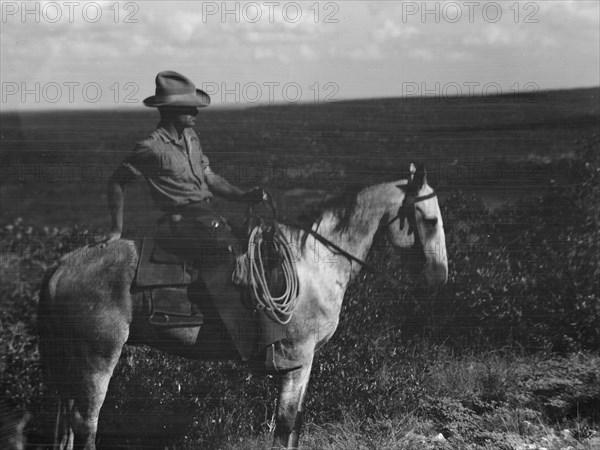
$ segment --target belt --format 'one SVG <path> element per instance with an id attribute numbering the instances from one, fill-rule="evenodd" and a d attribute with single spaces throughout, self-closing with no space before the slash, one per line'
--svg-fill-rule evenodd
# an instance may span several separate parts
<path id="1" fill-rule="evenodd" d="M 157 219 L 157 224 L 161 225 L 168 220 L 175 223 L 181 221 L 184 215 L 188 214 L 191 212 L 195 211 L 197 207 L 201 207 L 204 205 L 212 203 L 214 201 L 212 197 L 208 197 L 202 200 L 176 206 L 162 216 Z"/>
<path id="2" fill-rule="evenodd" d="M 181 209 L 186 209 L 190 207 L 195 207 L 193 206 L 202 204 L 206 203 L 210 203 L 214 201 L 213 197 L 207 197 L 203 199 L 202 200 L 189 202 L 184 204 L 177 205 L 171 209 L 174 211 L 177 211 Z"/>

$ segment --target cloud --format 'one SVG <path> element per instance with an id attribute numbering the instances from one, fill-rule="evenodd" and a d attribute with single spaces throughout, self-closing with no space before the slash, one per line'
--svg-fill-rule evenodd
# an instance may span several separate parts
<path id="1" fill-rule="evenodd" d="M 386 19 L 382 27 L 375 30 L 372 34 L 373 40 L 375 43 L 382 44 L 392 41 L 399 40 L 400 38 L 405 39 L 410 38 L 419 34 L 418 28 L 414 26 L 403 26 L 400 24 L 396 23 L 390 19 Z"/>
<path id="2" fill-rule="evenodd" d="M 91 8 L 85 18 L 82 3 L 76 8 L 72 22 L 64 9 L 61 21 L 33 21 L 31 14 L 24 23 L 19 13 L 7 16 L 1 30 L 1 67 L 3 79 L 31 82 L 44 81 L 96 80 L 109 87 L 115 82 L 135 81 L 142 90 L 152 91 L 155 72 L 166 69 L 181 70 L 212 81 L 272 80 L 279 76 L 284 82 L 300 76 L 307 86 L 316 81 L 340 82 L 340 91 L 363 96 L 380 89 L 393 95 L 399 74 L 412 80 L 442 79 L 471 80 L 484 77 L 508 84 L 522 78 L 542 83 L 551 74 L 566 87 L 592 83 L 598 79 L 600 44 L 599 2 L 592 1 L 518 2 L 518 17 L 515 21 L 515 2 L 503 3 L 501 21 L 484 20 L 480 6 L 471 23 L 463 6 L 463 17 L 457 23 L 429 14 L 423 19 L 421 13 L 407 16 L 405 9 L 408 4 L 423 8 L 423 2 L 299 2 L 302 14 L 297 21 L 294 6 L 284 12 L 284 2 L 272 7 L 264 2 L 117 2 L 120 10 L 114 11 L 115 1 L 99 2 L 102 7 L 102 20 L 91 21 Z M 40 14 L 51 5 L 62 2 L 40 2 Z M 424 4 L 430 11 L 437 3 L 442 13 L 444 2 Z M 7 4 L 20 6 L 22 2 L 3 2 Z M 352 86 L 344 91 L 342 81 Z M 537 20 L 529 24 L 525 18 Z"/>
<path id="3" fill-rule="evenodd" d="M 348 58 L 355 60 L 379 60 L 384 57 L 378 45 L 373 43 L 366 43 L 356 48 L 344 49 L 340 54 Z"/>

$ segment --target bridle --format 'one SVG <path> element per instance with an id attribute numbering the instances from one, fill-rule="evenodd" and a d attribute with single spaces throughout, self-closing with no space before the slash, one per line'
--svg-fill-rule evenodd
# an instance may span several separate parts
<path id="1" fill-rule="evenodd" d="M 419 196 L 414 196 L 406 194 L 405 198 L 396 215 L 386 224 L 386 228 L 388 227 L 397 220 L 401 221 L 399 225 L 401 231 L 404 227 L 404 219 L 408 224 L 407 234 L 409 235 L 413 233 L 416 226 L 416 213 L 415 204 L 433 198 L 437 196 L 436 192 L 432 191 L 430 194 Z M 417 237 L 418 233 L 414 235 Z"/>
<path id="2" fill-rule="evenodd" d="M 306 233 L 312 235 L 315 239 L 338 253 L 346 258 L 351 262 L 357 262 L 366 270 L 374 274 L 380 275 L 396 286 L 400 286 L 403 284 L 372 265 L 344 250 L 331 241 L 310 228 L 304 226 L 295 221 L 279 217 L 277 211 L 272 195 L 268 193 L 266 202 L 272 210 L 275 220 L 287 225 L 290 225 L 300 229 Z M 400 230 L 404 229 L 404 218 L 408 223 L 407 235 L 415 234 L 415 243 L 421 243 L 417 233 L 414 233 L 416 226 L 416 212 L 415 205 L 419 203 L 438 196 L 434 191 L 426 195 L 420 196 L 415 196 L 407 193 L 397 213 L 383 228 L 386 229 L 397 220 L 400 220 Z"/>

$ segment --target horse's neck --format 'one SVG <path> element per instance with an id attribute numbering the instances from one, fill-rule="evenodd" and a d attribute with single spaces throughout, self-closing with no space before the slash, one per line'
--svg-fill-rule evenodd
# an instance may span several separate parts
<path id="1" fill-rule="evenodd" d="M 326 211 L 319 221 L 315 222 L 312 229 L 358 259 L 364 260 L 367 256 L 382 218 L 389 207 L 389 186 L 385 184 L 367 188 L 358 194 L 355 208 L 350 215 L 347 225 L 340 229 L 338 225 L 338 220 L 331 211 Z M 351 278 L 359 271 L 361 266 L 356 262 L 339 255 L 336 260 L 340 261 L 339 269 Z"/>

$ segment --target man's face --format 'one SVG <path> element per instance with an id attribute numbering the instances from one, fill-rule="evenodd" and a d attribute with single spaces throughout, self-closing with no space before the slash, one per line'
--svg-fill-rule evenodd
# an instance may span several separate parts
<path id="1" fill-rule="evenodd" d="M 173 122 L 178 125 L 182 128 L 190 128 L 195 126 L 196 122 L 196 117 L 198 113 L 198 109 L 195 107 L 179 107 L 173 109 Z"/>

